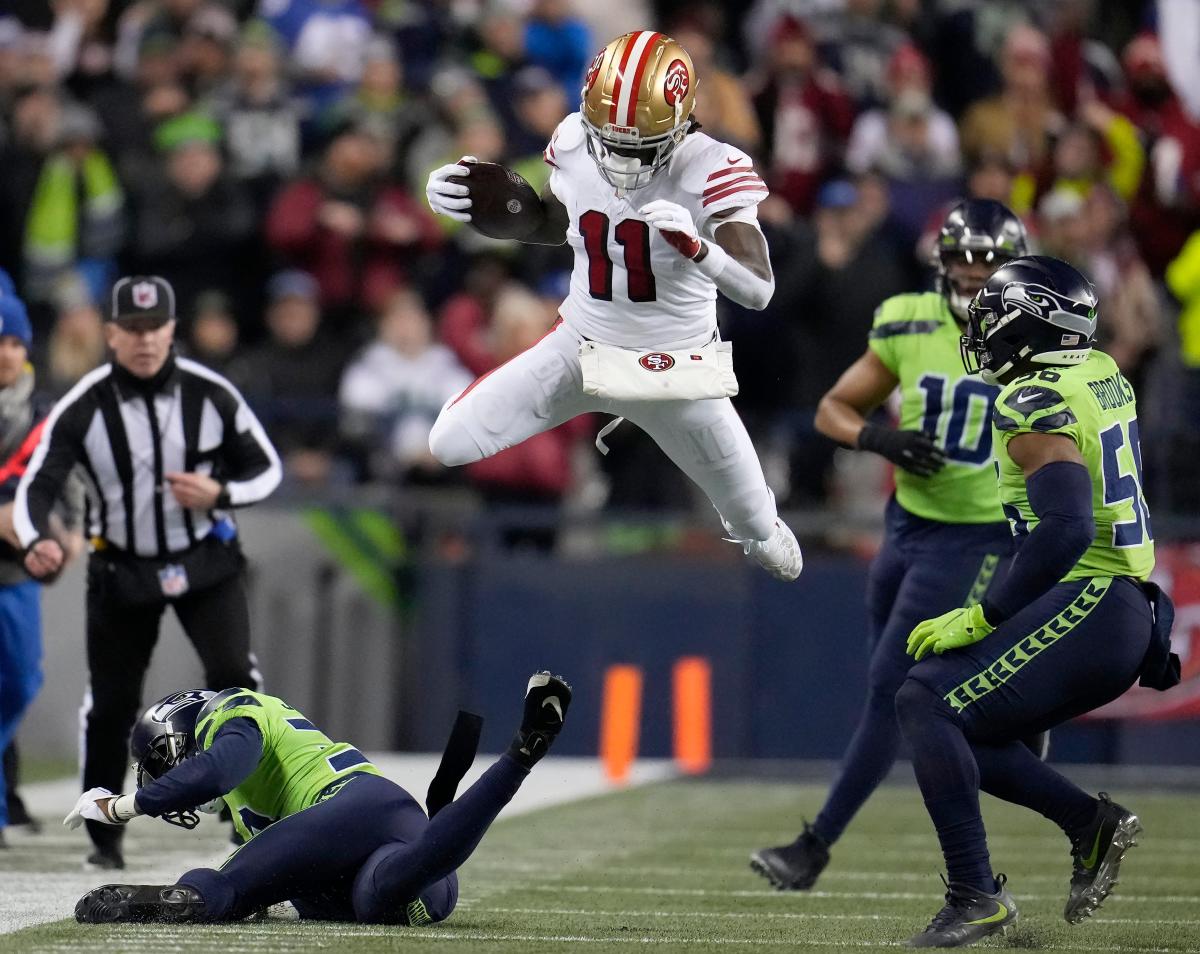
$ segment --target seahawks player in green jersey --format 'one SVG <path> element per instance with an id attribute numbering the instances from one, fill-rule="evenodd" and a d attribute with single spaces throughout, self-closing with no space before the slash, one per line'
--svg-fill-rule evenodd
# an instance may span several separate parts
<path id="1" fill-rule="evenodd" d="M 1155 562 L 1150 512 L 1144 497 L 1135 394 L 1109 355 L 1093 349 L 1098 319 L 1095 290 L 1077 270 L 1056 259 L 1032 255 L 1009 263 L 993 273 L 972 303 L 962 344 L 965 367 L 1001 387 L 992 418 L 1000 498 L 1019 546 L 1008 575 L 979 602 L 927 619 L 912 629 L 907 648 L 916 661 L 896 697 L 896 709 L 927 810 L 936 828 L 948 870 L 945 906 L 910 943 L 918 947 L 948 947 L 971 943 L 1013 923 L 1018 911 L 1001 875 L 993 875 L 979 804 L 979 790 L 1035 810 L 1058 825 L 1070 840 L 1074 864 L 1064 916 L 1072 924 L 1091 914 L 1110 893 L 1125 853 L 1142 830 L 1138 817 L 1103 794 L 1093 798 L 1035 756 L 1019 739 L 1111 702 L 1136 682 L 1163 689 L 1178 681 L 1178 659 L 1170 653 L 1171 602 L 1147 579 Z"/>
<path id="2" fill-rule="evenodd" d="M 1026 235 L 1020 220 L 1002 204 L 991 200 L 965 200 L 948 212 L 937 241 L 939 291 L 890 297 L 878 307 L 866 350 L 821 400 L 815 426 L 839 443 L 878 453 L 895 463 L 895 496 L 888 502 L 884 542 L 870 570 L 866 601 L 872 626 L 867 698 L 838 775 L 818 816 L 792 843 L 755 851 L 750 865 L 780 889 L 810 889 L 829 860 L 831 847 L 892 767 L 901 741 L 893 700 L 913 661 L 905 654 L 905 640 L 914 626 L 929 615 L 977 602 L 1006 567 L 1013 540 L 1002 512 L 992 464 L 991 409 L 998 387 L 966 373 L 960 357 L 960 341 L 970 301 L 996 267 L 1026 253 Z M 899 387 L 901 402 L 898 429 L 868 422 L 869 416 Z"/>
<path id="3" fill-rule="evenodd" d="M 136 725 L 132 741 L 139 791 L 118 796 L 102 788 L 84 792 L 65 824 L 77 828 L 85 819 L 116 826 L 140 815 L 158 816 L 189 829 L 197 824 L 196 808 L 214 811 L 226 804 L 246 842 L 218 869 L 196 868 L 171 885 L 105 885 L 88 892 L 76 906 L 76 919 L 90 924 L 129 921 L 215 922 L 237 920 L 280 901 L 290 900 L 302 918 L 412 925 L 440 922 L 451 913 L 458 899 L 457 870 L 471 854 L 490 825 L 558 735 L 571 699 L 571 689 L 561 678 L 542 671 L 531 676 L 526 692 L 523 720 L 509 750 L 455 801 L 454 792 L 474 755 L 480 719 L 463 713 L 429 792 L 428 815 L 408 792 L 387 778 L 353 745 L 333 741 L 282 699 L 243 689 L 176 692 L 151 706 Z"/>

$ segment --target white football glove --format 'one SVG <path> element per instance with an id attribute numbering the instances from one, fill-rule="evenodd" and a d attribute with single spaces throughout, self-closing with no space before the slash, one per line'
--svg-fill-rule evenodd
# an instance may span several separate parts
<path id="1" fill-rule="evenodd" d="M 463 156 L 458 162 L 445 165 L 431 172 L 427 184 L 427 201 L 433 211 L 461 222 L 471 222 L 470 210 L 472 206 L 468 188 L 464 185 L 447 181 L 450 176 L 466 176 L 470 174 L 469 164 L 478 161 L 474 156 Z"/>
<path id="2" fill-rule="evenodd" d="M 689 259 L 694 259 L 702 247 L 698 232 L 690 213 L 683 206 L 664 200 L 655 200 L 641 207 L 639 213 L 650 226 L 659 230 L 665 240 L 684 256 Z"/>
<path id="3" fill-rule="evenodd" d="M 115 798 L 114 793 L 104 787 L 97 787 L 88 790 L 80 796 L 71 812 L 64 818 L 64 825 L 71 829 L 77 829 L 87 820 L 94 821 L 109 825 L 120 825 L 125 823 L 114 818 L 105 810 Z M 105 802 L 104 807 L 99 803 Z"/>

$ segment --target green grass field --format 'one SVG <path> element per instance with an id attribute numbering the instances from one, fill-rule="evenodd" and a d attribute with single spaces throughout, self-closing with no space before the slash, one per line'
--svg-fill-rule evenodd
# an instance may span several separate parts
<path id="1" fill-rule="evenodd" d="M 447 923 L 421 929 L 365 927 L 277 920 L 221 927 L 86 927 L 67 919 L 0 937 L 4 954 L 43 952 L 270 952 L 423 950 L 477 952 L 585 951 L 600 954 L 649 945 L 656 951 L 795 950 L 809 952 L 843 952 L 895 946 L 923 926 L 941 903 L 940 855 L 914 788 L 889 786 L 880 791 L 838 846 L 816 892 L 778 894 L 746 867 L 749 851 L 791 837 L 802 813 L 814 813 L 824 789 L 759 781 L 681 781 L 655 785 L 499 822 L 462 872 L 462 903 Z M 1200 952 L 1200 839 L 1193 831 L 1200 795 L 1117 791 L 1114 796 L 1141 814 L 1147 833 L 1125 863 L 1121 885 L 1096 918 L 1072 928 L 1060 918 L 1071 866 L 1066 840 L 1046 821 L 988 799 L 985 807 L 996 869 L 1006 872 L 1021 911 L 1021 923 L 1005 937 L 980 946 L 1080 952 Z M 53 871 L 67 847 L 51 847 L 39 854 L 11 852 L 34 871 Z M 77 872 L 79 845 L 71 844 L 70 863 Z"/>

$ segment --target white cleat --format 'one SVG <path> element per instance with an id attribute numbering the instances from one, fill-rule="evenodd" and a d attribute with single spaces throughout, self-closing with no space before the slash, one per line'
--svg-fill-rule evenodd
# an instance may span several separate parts
<path id="1" fill-rule="evenodd" d="M 781 581 L 788 582 L 796 580 L 803 569 L 803 556 L 797 540 L 790 528 L 781 520 L 777 519 L 772 534 L 768 539 L 760 541 L 732 540 L 732 542 L 741 544 L 745 553 L 752 557 L 774 577 Z"/>

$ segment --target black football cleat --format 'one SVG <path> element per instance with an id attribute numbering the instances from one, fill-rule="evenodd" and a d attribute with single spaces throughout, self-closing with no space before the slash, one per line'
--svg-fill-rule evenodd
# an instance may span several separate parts
<path id="1" fill-rule="evenodd" d="M 509 754 L 528 769 L 544 756 L 561 730 L 572 695 L 571 687 L 562 678 L 547 671 L 540 671 L 531 676 L 527 688 L 521 726 L 509 749 Z"/>
<path id="2" fill-rule="evenodd" d="M 805 821 L 803 833 L 788 845 L 764 848 L 753 853 L 750 858 L 750 868 L 764 877 L 779 890 L 810 890 L 830 860 L 829 845 Z"/>
<path id="3" fill-rule="evenodd" d="M 90 868 L 102 870 L 121 870 L 125 868 L 125 864 L 122 853 L 116 848 L 101 848 L 97 847 L 86 859 L 85 865 Z"/>
<path id="4" fill-rule="evenodd" d="M 193 888 L 181 885 L 130 885 L 110 884 L 93 889 L 83 896 L 76 905 L 75 916 L 78 923 L 177 923 L 203 920 L 205 903 L 201 895 Z"/>
<path id="5" fill-rule="evenodd" d="M 1072 845 L 1073 870 L 1068 898 L 1064 910 L 1064 918 L 1069 923 L 1078 924 L 1097 910 L 1116 885 L 1120 866 L 1127 850 L 1137 844 L 1136 838 L 1143 830 L 1139 818 L 1127 809 L 1113 802 L 1108 794 L 1100 792 L 1096 817 L 1088 828 Z"/>
<path id="6" fill-rule="evenodd" d="M 1002 873 L 995 878 L 996 890 L 992 895 L 969 886 L 947 882 L 945 904 L 924 931 L 909 939 L 908 946 L 918 948 L 944 948 L 965 946 L 1004 930 L 1018 919 L 1018 910 L 1011 896 L 1006 889 L 1006 877 Z"/>

